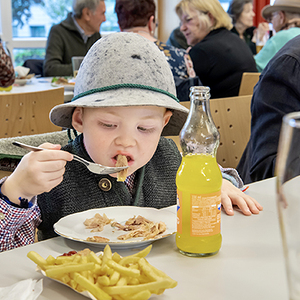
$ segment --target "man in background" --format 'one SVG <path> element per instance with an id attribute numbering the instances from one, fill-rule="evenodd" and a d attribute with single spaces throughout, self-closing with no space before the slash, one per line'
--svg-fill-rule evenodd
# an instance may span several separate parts
<path id="1" fill-rule="evenodd" d="M 68 13 L 67 18 L 57 25 L 52 26 L 47 40 L 46 53 L 44 64 L 44 76 L 73 76 L 72 65 L 72 56 L 85 56 L 90 48 L 101 36 L 99 32 L 101 24 L 106 20 L 105 14 L 106 8 L 104 0 L 73 0 L 73 12 Z"/>
<path id="2" fill-rule="evenodd" d="M 262 16 L 272 24 L 276 34 L 269 39 L 258 54 L 254 56 L 255 61 L 256 63 L 257 69 L 260 73 L 265 68 L 268 63 L 279 50 L 289 41 L 300 34 L 300 0 L 276 0 L 273 5 L 269 5 L 265 6 L 262 10 Z"/>

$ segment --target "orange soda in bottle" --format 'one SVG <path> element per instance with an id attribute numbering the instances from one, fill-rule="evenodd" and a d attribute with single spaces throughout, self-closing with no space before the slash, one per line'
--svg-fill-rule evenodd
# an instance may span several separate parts
<path id="1" fill-rule="evenodd" d="M 177 224 L 176 245 L 181 253 L 190 256 L 208 256 L 216 254 L 219 250 L 221 246 L 222 238 L 220 231 L 221 217 L 221 193 L 222 177 L 221 172 L 216 160 L 216 151 L 219 144 L 219 133 L 211 117 L 209 106 L 210 91 L 209 87 L 195 86 L 191 88 L 190 98 L 191 102 L 189 114 L 185 124 L 180 133 L 180 142 L 182 150 L 182 161 L 177 173 L 176 181 L 177 187 Z"/>

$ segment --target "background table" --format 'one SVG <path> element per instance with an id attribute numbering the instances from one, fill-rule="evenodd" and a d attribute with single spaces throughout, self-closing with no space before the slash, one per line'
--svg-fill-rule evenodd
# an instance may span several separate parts
<path id="1" fill-rule="evenodd" d="M 12 90 L 8 92 L 4 91 L 1 91 L 0 93 L 18 93 L 33 92 L 47 90 L 51 89 L 60 88 L 61 87 L 56 87 L 51 85 L 51 83 L 52 77 L 45 77 L 35 78 L 35 77 L 30 80 L 24 85 L 23 86 L 13 85 L 13 86 Z M 64 95 L 64 102 L 68 102 L 72 99 L 74 94 L 72 90 L 66 90 L 65 88 Z"/>
<path id="2" fill-rule="evenodd" d="M 275 184 L 275 178 L 251 184 L 247 192 L 263 205 L 264 209 L 259 215 L 245 216 L 236 211 L 234 216 L 228 216 L 222 213 L 222 230 L 223 240 L 222 247 L 217 255 L 205 258 L 191 258 L 180 254 L 176 247 L 174 236 L 153 243 L 153 248 L 147 258 L 150 263 L 167 273 L 171 277 L 178 281 L 178 286 L 173 289 L 166 290 L 163 295 L 150 297 L 153 299 L 169 300 L 196 299 L 221 300 L 246 300 L 261 299 L 288 300 L 287 284 L 276 203 Z M 24 279 L 31 278 L 38 279 L 43 277 L 35 271 L 35 264 L 25 256 L 30 250 L 34 250 L 45 258 L 49 255 L 57 256 L 72 249 L 79 250 L 86 248 L 85 244 L 58 237 L 49 240 L 40 242 L 24 247 L 0 253 L 0 286 L 7 286 Z M 82 300 L 87 299 L 66 287 L 48 278 L 44 278 L 44 290 L 38 300 L 52 299 L 59 300 L 71 299 L 76 300 Z M 130 255 L 138 250 L 119 250 L 120 255 Z M 99 248 L 90 247 L 94 251 L 98 252 Z"/>

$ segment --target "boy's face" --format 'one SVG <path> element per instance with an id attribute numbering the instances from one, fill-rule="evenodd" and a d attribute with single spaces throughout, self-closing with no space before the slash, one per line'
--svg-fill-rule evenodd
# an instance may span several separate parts
<path id="1" fill-rule="evenodd" d="M 73 114 L 72 121 L 73 127 L 84 135 L 84 144 L 86 150 L 94 162 L 107 166 L 115 166 L 116 160 L 118 154 L 125 155 L 128 161 L 128 175 L 132 174 L 138 169 L 145 165 L 152 157 L 155 152 L 163 129 L 173 114 L 162 107 L 150 106 L 131 106 L 129 107 L 80 108 L 76 108 Z M 117 174 L 111 174 L 112 177 L 117 177 Z"/>

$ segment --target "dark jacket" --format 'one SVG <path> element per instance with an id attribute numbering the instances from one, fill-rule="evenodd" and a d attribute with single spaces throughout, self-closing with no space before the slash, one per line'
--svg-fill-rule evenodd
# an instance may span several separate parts
<path id="1" fill-rule="evenodd" d="M 69 13 L 66 19 L 59 24 L 52 26 L 48 37 L 46 49 L 46 53 L 44 65 L 44 76 L 73 76 L 71 57 L 74 56 L 85 56 L 90 48 L 101 36 L 99 32 L 94 33 L 91 37 L 88 38 L 87 43 L 84 42 L 74 22 L 72 17 L 72 13 Z"/>
<path id="2" fill-rule="evenodd" d="M 70 214 L 95 208 L 99 208 L 111 206 L 126 206 L 131 205 L 135 206 L 160 208 L 170 206 L 176 204 L 177 199 L 176 192 L 176 173 L 181 161 L 181 156 L 175 143 L 171 140 L 162 137 L 155 153 L 151 160 L 143 167 L 136 172 L 136 189 L 133 199 L 124 182 L 117 182 L 116 179 L 107 175 L 99 175 L 91 173 L 83 164 L 73 161 L 67 163 L 63 182 L 48 193 L 45 193 L 38 196 L 38 202 L 41 212 L 41 216 L 43 221 L 39 227 L 39 240 L 49 238 L 55 236 L 53 228 L 53 224 L 63 217 Z M 65 150 L 78 155 L 87 160 L 92 161 L 83 146 L 83 136 L 79 135 L 74 141 L 63 148 Z M 98 184 L 101 180 L 112 185 L 110 190 L 106 191 Z"/>
<path id="3" fill-rule="evenodd" d="M 200 79 L 203 85 L 211 88 L 211 98 L 217 98 L 238 96 L 241 79 L 244 72 L 257 72 L 256 65 L 252 53 L 246 43 L 240 39 L 237 35 L 224 28 L 220 28 L 210 32 L 202 41 L 198 43 L 191 49 L 189 53 L 194 64 L 194 69 L 197 75 Z"/>
<path id="4" fill-rule="evenodd" d="M 243 34 L 244 38 L 244 40 L 249 47 L 253 54 L 254 56 L 257 53 L 256 48 L 256 43 L 252 42 L 253 34 L 254 36 L 254 30 L 257 28 L 253 26 L 251 27 L 246 29 Z M 239 34 L 234 26 L 231 30 L 231 31 L 239 36 Z"/>
<path id="5" fill-rule="evenodd" d="M 282 121 L 283 116 L 288 113 L 300 110 L 300 36 L 297 36 L 287 43 L 273 58 L 268 64 L 262 73 L 259 81 L 254 90 L 251 106 L 252 119 L 251 122 L 251 136 L 237 169 L 245 183 L 248 183 L 268 178 L 274 176 L 278 144 Z"/>

